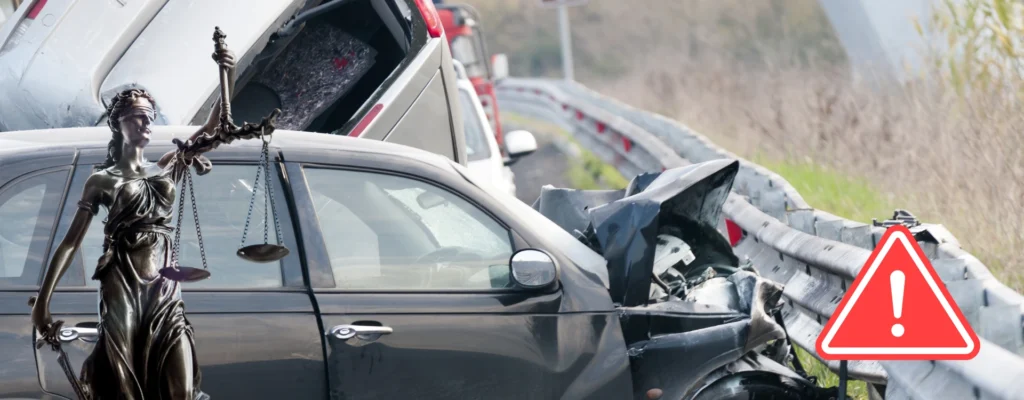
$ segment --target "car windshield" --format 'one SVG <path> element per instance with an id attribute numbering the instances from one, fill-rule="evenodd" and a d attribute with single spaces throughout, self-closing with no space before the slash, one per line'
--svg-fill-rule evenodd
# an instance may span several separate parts
<path id="1" fill-rule="evenodd" d="M 457 36 L 451 42 L 451 50 L 453 58 L 461 62 L 464 66 L 469 77 L 486 77 L 487 75 L 483 61 L 480 55 L 481 50 L 475 42 L 477 36 Z"/>
<path id="2" fill-rule="evenodd" d="M 474 161 L 486 159 L 491 156 L 490 151 L 489 144 L 486 137 L 487 133 L 477 111 L 476 107 L 470 94 L 464 89 L 460 89 L 459 91 L 465 135 L 467 156 L 469 161 Z"/>

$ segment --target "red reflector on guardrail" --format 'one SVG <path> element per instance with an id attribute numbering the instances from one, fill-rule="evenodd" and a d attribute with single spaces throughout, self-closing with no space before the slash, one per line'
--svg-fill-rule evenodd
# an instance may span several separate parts
<path id="1" fill-rule="evenodd" d="M 628 138 L 624 137 L 622 139 L 624 151 L 628 152 L 631 150 L 632 144 L 630 140 Z"/>
<path id="2" fill-rule="evenodd" d="M 578 111 L 576 113 L 576 119 L 579 120 L 583 120 L 584 117 L 582 112 Z"/>
<path id="3" fill-rule="evenodd" d="M 741 228 L 730 219 L 726 219 L 726 226 L 730 243 L 734 248 L 742 238 L 743 233 Z"/>
<path id="4" fill-rule="evenodd" d="M 596 128 L 598 133 L 604 133 L 606 129 L 606 125 L 604 123 L 598 122 L 597 121 Z"/>

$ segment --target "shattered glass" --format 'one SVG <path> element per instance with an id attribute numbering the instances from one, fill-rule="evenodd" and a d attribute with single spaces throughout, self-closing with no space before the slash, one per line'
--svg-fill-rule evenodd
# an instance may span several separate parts
<path id="1" fill-rule="evenodd" d="M 377 51 L 368 45 L 338 28 L 326 23 L 310 23 L 278 57 L 272 64 L 253 80 L 274 91 L 280 97 L 282 114 L 278 117 L 276 126 L 281 129 L 302 130 L 348 92 L 372 68 L 376 61 Z"/>

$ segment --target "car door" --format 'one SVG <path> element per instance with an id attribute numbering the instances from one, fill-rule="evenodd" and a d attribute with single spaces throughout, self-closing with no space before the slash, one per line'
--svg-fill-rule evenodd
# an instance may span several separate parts
<path id="1" fill-rule="evenodd" d="M 528 245 L 515 231 L 470 196 L 452 187 L 460 187 L 457 173 L 425 173 L 420 162 L 351 153 L 338 158 L 362 165 L 349 167 L 289 163 L 288 174 L 303 223 L 304 248 L 309 261 L 310 275 L 325 334 L 330 393 L 332 399 L 454 398 L 473 399 L 548 399 L 595 388 L 628 388 L 628 364 L 614 313 L 560 313 L 566 308 L 564 286 L 548 291 L 518 290 L 509 279 L 509 256 Z"/>
<path id="2" fill-rule="evenodd" d="M 281 261 L 257 264 L 241 260 L 235 253 L 240 243 L 257 166 L 245 161 L 257 159 L 258 151 L 221 148 L 210 155 L 215 167 L 206 175 L 194 177 L 195 197 L 206 256 L 211 276 L 206 280 L 182 285 L 182 294 L 186 307 L 186 316 L 195 329 L 196 350 L 202 376 L 201 389 L 214 398 L 322 398 L 326 390 L 321 336 L 313 306 L 303 278 L 298 251 L 293 251 Z M 65 326 L 94 327 L 97 322 L 98 281 L 90 279 L 102 251 L 103 227 L 106 211 L 103 207 L 95 217 L 83 242 L 51 303 L 52 318 L 66 321 Z M 85 182 L 106 151 L 98 151 L 83 152 L 76 167 L 54 240 L 58 244 L 67 231 Z M 71 387 L 57 362 L 57 355 L 47 347 L 37 350 L 39 381 L 46 392 L 74 399 Z M 294 250 L 297 245 L 280 174 L 275 173 L 273 182 L 278 218 L 269 220 L 269 242 L 277 242 L 274 223 L 279 221 L 284 245 Z M 181 265 L 203 267 L 189 199 L 187 197 L 181 235 Z M 82 363 L 94 347 L 94 339 L 86 338 L 64 344 L 76 374 L 80 372 Z M 262 186 L 254 206 L 247 245 L 262 242 L 263 216 Z M 156 155 L 168 149 L 150 149 Z"/>
<path id="3" fill-rule="evenodd" d="M 28 344 L 32 342 L 34 330 L 30 318 L 31 309 L 27 304 L 29 297 L 37 291 L 46 253 L 70 175 L 75 153 L 70 149 L 29 150 L 18 153 L 3 152 L 5 143 L 0 139 L 0 196 L 0 361 L 0 398 L 40 398 L 45 394 L 40 390 L 33 350 Z"/>

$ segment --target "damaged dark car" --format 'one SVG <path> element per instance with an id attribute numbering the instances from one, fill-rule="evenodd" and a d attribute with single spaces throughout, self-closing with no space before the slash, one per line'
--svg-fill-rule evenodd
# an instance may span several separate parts
<path id="1" fill-rule="evenodd" d="M 799 366 L 782 321 L 782 286 L 759 276 L 749 263 L 741 265 L 726 238 L 715 228 L 739 168 L 738 161 L 718 160 L 636 176 L 624 190 L 579 190 L 545 187 L 533 207 L 606 259 L 610 284 L 609 292 L 617 310 L 630 366 L 633 399 L 835 399 L 838 391 L 816 387 Z M 787 366 L 794 361 L 800 374 Z"/>
<path id="2" fill-rule="evenodd" d="M 252 186 L 252 168 L 260 158 L 259 146 L 227 145 L 210 157 L 216 168 L 195 183 L 212 278 L 182 287 L 195 337 L 204 390 L 214 398 L 280 399 L 285 398 L 378 399 L 410 398 L 567 399 L 820 399 L 835 394 L 787 367 L 792 351 L 779 317 L 782 289 L 739 263 L 727 241 L 713 228 L 738 170 L 738 162 L 719 160 L 636 177 L 624 191 L 584 191 L 546 187 L 533 207 L 474 178 L 464 166 L 444 156 L 391 143 L 335 135 L 279 130 L 273 142 L 273 225 L 266 228 L 294 251 L 278 262 L 252 264 L 235 256 Z M 0 287 L 0 351 L 6 362 L 0 369 L 0 398 L 75 398 L 53 352 L 33 346 L 36 338 L 26 301 L 37 289 L 54 244 L 67 230 L 85 181 L 106 155 L 109 129 L 93 127 L 7 132 L 0 139 Z M 100 255 L 102 226 L 93 226 L 52 297 L 52 317 L 66 322 L 61 333 L 71 365 L 80 365 L 93 348 L 97 331 L 96 282 L 87 278 Z M 160 154 L 190 127 L 154 127 L 151 149 Z M 193 265 L 201 263 L 196 228 L 182 229 L 182 260 Z"/>

